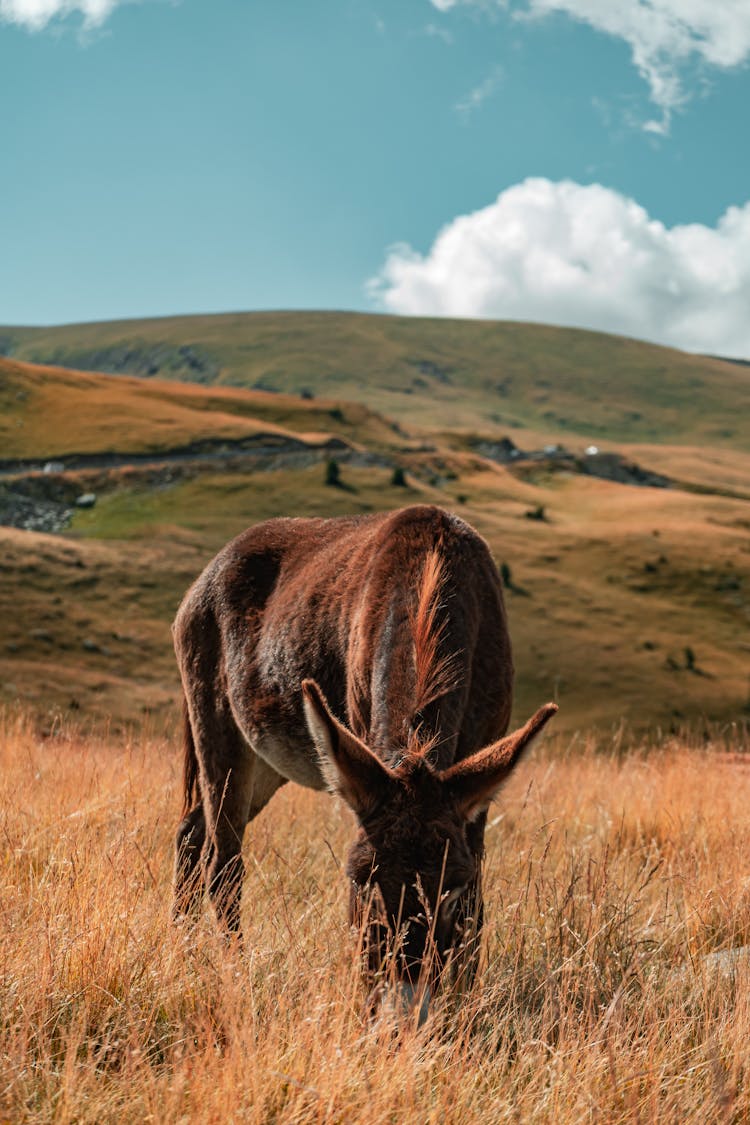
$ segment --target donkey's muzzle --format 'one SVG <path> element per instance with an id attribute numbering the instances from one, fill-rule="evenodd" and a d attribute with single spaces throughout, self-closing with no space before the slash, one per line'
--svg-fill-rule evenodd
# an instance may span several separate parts
<path id="1" fill-rule="evenodd" d="M 428 1018 L 431 995 L 430 985 L 418 986 L 402 981 L 391 985 L 381 986 L 371 995 L 369 1003 L 370 1009 L 378 1024 L 384 1021 L 398 1027 L 411 1023 L 418 1028 L 422 1027 Z"/>
<path id="2" fill-rule="evenodd" d="M 431 996 L 431 990 L 429 985 L 419 988 L 407 982 L 402 982 L 396 987 L 399 995 L 403 1013 L 408 1018 L 416 1018 L 416 1027 L 421 1027 L 425 1022 L 428 1015 Z"/>

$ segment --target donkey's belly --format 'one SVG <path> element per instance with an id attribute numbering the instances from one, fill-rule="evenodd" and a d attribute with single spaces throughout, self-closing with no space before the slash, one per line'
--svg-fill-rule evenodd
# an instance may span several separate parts
<path id="1" fill-rule="evenodd" d="M 262 731 L 255 731 L 250 740 L 253 750 L 269 765 L 285 778 L 303 786 L 317 790 L 324 790 L 326 786 L 318 765 L 317 756 L 309 738 L 303 741 L 278 732 L 266 729 Z"/>

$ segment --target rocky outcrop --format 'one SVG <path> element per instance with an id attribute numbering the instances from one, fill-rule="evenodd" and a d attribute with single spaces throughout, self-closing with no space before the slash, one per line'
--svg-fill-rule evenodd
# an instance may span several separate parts
<path id="1" fill-rule="evenodd" d="M 26 495 L 21 491 L 0 487 L 0 525 L 31 531 L 57 534 L 66 529 L 70 523 L 73 509 L 64 502 Z"/>
<path id="2" fill-rule="evenodd" d="M 144 377 L 178 378 L 197 383 L 210 384 L 216 382 L 220 372 L 220 365 L 207 353 L 192 345 L 174 346 L 163 344 L 153 344 L 124 343 L 102 348 L 83 349 L 67 348 L 46 349 L 31 355 L 31 361 L 79 370 L 97 371 L 112 374 L 126 374 Z"/>
<path id="3" fill-rule="evenodd" d="M 633 461 L 617 453 L 596 452 L 577 459 L 578 470 L 582 473 L 623 484 L 655 488 L 670 488 L 675 485 L 671 478 L 644 468 Z"/>
<path id="4" fill-rule="evenodd" d="M 665 488 L 674 487 L 676 482 L 666 476 L 644 468 L 625 456 L 615 452 L 603 452 L 594 446 L 589 446 L 583 455 L 576 454 L 558 444 L 552 444 L 536 450 L 521 450 L 508 436 L 497 440 L 478 440 L 473 445 L 473 449 L 482 456 L 499 464 L 522 466 L 537 463 L 553 470 L 565 470 L 612 481 L 617 483 L 642 487 Z"/>
<path id="5" fill-rule="evenodd" d="M 281 434 L 262 433 L 239 439 L 205 439 L 192 442 L 184 446 L 147 452 L 102 451 L 91 453 L 73 453 L 62 455 L 57 461 L 9 459 L 0 461 L 0 476 L 14 475 L 41 472 L 51 476 L 59 472 L 156 464 L 207 461 L 219 462 L 250 456 L 261 460 L 286 455 L 311 453 L 315 455 L 321 452 L 339 457 L 354 452 L 351 446 L 342 439 L 332 438 L 320 443 L 308 442 Z"/>

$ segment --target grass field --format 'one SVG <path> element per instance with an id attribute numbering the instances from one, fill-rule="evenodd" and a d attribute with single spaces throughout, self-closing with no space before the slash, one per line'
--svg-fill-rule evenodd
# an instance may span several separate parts
<path id="1" fill-rule="evenodd" d="M 738 1122 L 750 1119 L 747 1044 L 750 1027 L 750 820 L 750 450 L 745 419 L 750 369 L 596 334 L 526 326 L 321 314 L 248 315 L 1 331 L 0 426 L 0 511 L 43 501 L 72 508 L 70 524 L 58 535 L 0 526 L 0 815 L 3 910 L 0 914 L 0 1125 L 5 1122 L 416 1123 Z M 459 1010 L 445 997 L 419 1032 L 373 1028 L 364 1018 L 356 951 L 346 924 L 345 858 L 353 820 L 337 800 L 287 785 L 251 827 L 245 842 L 244 951 L 225 947 L 207 913 L 194 930 L 174 929 L 169 920 L 172 839 L 178 816 L 177 677 L 169 626 L 186 588 L 221 545 L 248 525 L 270 517 L 366 513 L 414 503 L 441 504 L 476 526 L 503 567 L 516 670 L 515 725 L 550 698 L 559 701 L 554 730 L 517 770 L 491 813 L 486 870 L 487 919 L 481 979 Z M 478 454 L 478 439 L 507 436 L 525 451 L 563 442 L 581 462 L 589 441 L 672 481 L 672 488 L 638 487 L 588 475 L 550 456 L 502 466 Z M 70 459 L 95 454 L 100 463 L 55 473 L 7 471 L 13 460 Z M 329 436 L 340 439 L 340 486 L 326 484 Z M 35 360 L 134 372 L 116 377 L 25 362 Z M 238 460 L 234 442 L 258 440 L 268 452 Z M 74 498 L 95 492 L 95 507 L 78 509 Z"/>
<path id="2" fill-rule="evenodd" d="M 750 743 L 735 731 L 696 745 L 674 738 L 653 747 L 551 736 L 520 766 L 491 815 L 486 868 L 487 918 L 482 976 L 459 1011 L 444 1001 L 419 1033 L 406 1033 L 397 1041 L 364 1023 L 354 946 L 345 922 L 346 885 L 340 869 L 352 831 L 351 815 L 333 798 L 286 786 L 247 832 L 243 952 L 224 948 L 208 916 L 192 932 L 169 925 L 170 850 L 178 803 L 174 744 L 152 735 L 130 740 L 81 735 L 69 725 L 39 732 L 37 719 L 11 708 L 0 715 L 0 822 L 3 836 L 0 1115 L 6 1121 L 41 1122 L 402 1122 L 725 1122 L 748 1120 L 749 961 L 742 952 L 718 964 L 710 955 L 750 944 L 750 897 L 748 887 Z"/>

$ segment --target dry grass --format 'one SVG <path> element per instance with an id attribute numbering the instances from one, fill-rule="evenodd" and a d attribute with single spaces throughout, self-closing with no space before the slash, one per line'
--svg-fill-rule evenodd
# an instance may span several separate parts
<path id="1" fill-rule="evenodd" d="M 316 445 L 334 429 L 338 435 L 377 445 L 394 441 L 391 425 L 359 403 L 340 402 L 322 398 L 310 402 L 293 396 L 253 390 L 206 387 L 127 376 L 119 377 L 16 362 L 0 357 L 0 446 L 2 457 L 45 460 L 72 455 L 99 453 L 157 453 L 209 439 L 220 441 L 265 436 L 280 438 L 291 435 Z"/>
<path id="2" fill-rule="evenodd" d="M 171 840 L 177 804 L 176 753 L 165 741 L 84 740 L 68 727 L 40 739 L 29 719 L 11 710 L 0 721 L 2 869 L 0 1115 L 14 1121 L 389 1122 L 737 1121 L 750 1115 L 746 1069 L 750 1014 L 748 968 L 722 975 L 701 961 L 709 951 L 750 944 L 750 900 L 746 861 L 750 850 L 750 743 L 740 737 L 693 748 L 676 741 L 650 751 L 550 743 L 520 768 L 496 810 L 488 838 L 486 963 L 479 986 L 459 1012 L 436 1012 L 422 1031 L 393 1042 L 363 1024 L 352 942 L 345 926 L 343 860 L 351 827 L 348 814 L 333 800 L 288 786 L 248 831 L 244 921 L 248 942 L 244 953 L 223 947 L 207 917 L 194 933 L 173 930 L 168 921 Z"/>

